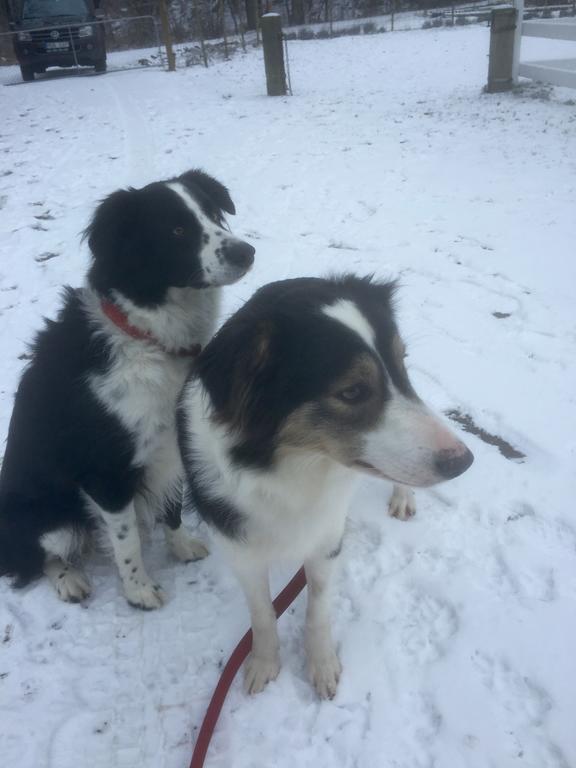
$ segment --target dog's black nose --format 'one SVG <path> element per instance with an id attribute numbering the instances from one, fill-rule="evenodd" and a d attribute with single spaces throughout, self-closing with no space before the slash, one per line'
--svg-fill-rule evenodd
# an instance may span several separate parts
<path id="1" fill-rule="evenodd" d="M 470 467 L 474 460 L 474 456 L 468 448 L 464 447 L 464 450 L 458 452 L 447 450 L 440 451 L 437 455 L 435 461 L 435 469 L 444 479 L 452 479 L 462 474 Z"/>
<path id="2" fill-rule="evenodd" d="M 241 241 L 230 244 L 225 248 L 224 253 L 226 260 L 232 265 L 243 268 L 247 268 L 251 266 L 254 260 L 255 248 L 251 245 Z"/>

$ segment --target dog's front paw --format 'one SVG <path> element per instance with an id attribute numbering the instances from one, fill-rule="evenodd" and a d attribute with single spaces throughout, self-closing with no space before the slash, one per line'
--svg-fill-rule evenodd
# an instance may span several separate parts
<path id="1" fill-rule="evenodd" d="M 78 603 L 85 599 L 90 595 L 91 589 L 87 580 L 81 571 L 69 565 L 65 565 L 57 575 L 53 582 L 59 597 L 62 601 L 73 603 Z"/>
<path id="2" fill-rule="evenodd" d="M 404 486 L 395 485 L 392 496 L 389 503 L 389 512 L 390 516 L 404 521 L 413 517 L 416 512 L 416 508 L 414 492 L 411 489 Z"/>
<path id="3" fill-rule="evenodd" d="M 308 668 L 310 680 L 321 699 L 333 699 L 336 693 L 342 669 L 341 663 L 335 650 L 331 648 L 326 654 L 309 656 Z"/>
<path id="4" fill-rule="evenodd" d="M 168 539 L 169 548 L 175 558 L 182 562 L 188 563 L 205 558 L 209 554 L 209 550 L 202 543 L 191 536 L 188 532 L 181 528 L 175 536 L 176 531 Z"/>
<path id="5" fill-rule="evenodd" d="M 165 597 L 161 587 L 149 580 L 143 581 L 139 579 L 124 585 L 124 590 L 125 596 L 129 604 L 133 607 L 145 610 L 153 610 L 159 608 L 163 605 Z"/>
<path id="6" fill-rule="evenodd" d="M 280 663 L 278 658 L 272 659 L 264 659 L 250 655 L 245 663 L 244 678 L 244 687 L 247 694 L 255 694 L 261 692 L 270 681 L 275 680 L 279 673 L 280 669 Z"/>

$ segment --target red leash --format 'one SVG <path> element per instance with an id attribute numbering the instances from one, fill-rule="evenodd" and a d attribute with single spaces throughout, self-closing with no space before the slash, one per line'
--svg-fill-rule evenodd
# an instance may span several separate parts
<path id="1" fill-rule="evenodd" d="M 250 629 L 240 641 L 231 655 L 223 671 L 212 697 L 199 732 L 189 768 L 202 768 L 211 739 L 214 730 L 226 696 L 238 670 L 249 654 L 252 642 L 252 632 Z M 277 617 L 281 616 L 304 588 L 306 581 L 304 569 L 301 568 L 273 602 Z"/>

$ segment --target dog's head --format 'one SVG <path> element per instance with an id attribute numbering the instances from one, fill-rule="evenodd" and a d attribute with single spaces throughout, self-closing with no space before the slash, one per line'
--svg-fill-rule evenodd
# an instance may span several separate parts
<path id="1" fill-rule="evenodd" d="M 253 264 L 255 250 L 251 245 L 233 236 L 225 225 L 224 214 L 235 214 L 235 208 L 228 191 L 221 183 L 201 171 L 192 170 L 170 181 L 152 183 L 141 189 L 125 189 L 114 192 L 99 205 L 85 233 L 94 259 L 89 274 L 90 285 L 101 294 L 117 291 L 141 306 L 157 305 L 162 302 L 169 288 L 178 287 L 200 288 L 230 284 L 242 277 Z"/>
<path id="2" fill-rule="evenodd" d="M 298 279 L 269 284 L 255 294 L 249 302 L 227 322 L 198 359 L 198 376 L 210 399 L 214 418 L 228 428 L 233 442 L 230 458 L 239 465 L 257 468 L 271 466 L 285 451 L 302 450 L 326 454 L 342 464 L 410 486 L 427 486 L 462 474 L 474 460 L 470 450 L 420 401 L 411 384 L 404 363 L 405 350 L 396 325 L 392 303 L 394 284 L 346 276 L 334 280 Z"/>

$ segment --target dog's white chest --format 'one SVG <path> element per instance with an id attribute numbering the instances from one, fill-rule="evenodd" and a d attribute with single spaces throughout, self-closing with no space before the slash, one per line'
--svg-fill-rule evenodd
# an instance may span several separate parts
<path id="1" fill-rule="evenodd" d="M 114 361 L 106 374 L 95 377 L 90 382 L 93 391 L 103 405 L 116 416 L 130 433 L 135 445 L 134 465 L 143 465 L 168 442 L 176 442 L 175 413 L 176 401 L 189 369 L 190 361 L 184 358 L 169 357 L 154 349 L 129 348 L 125 351 L 117 351 Z"/>

